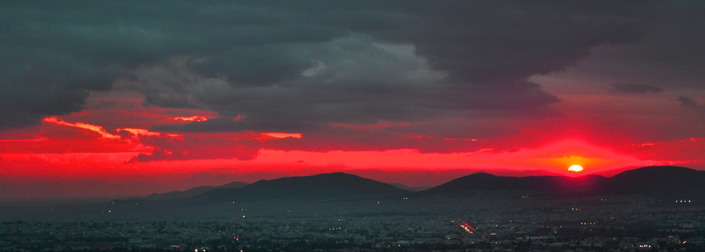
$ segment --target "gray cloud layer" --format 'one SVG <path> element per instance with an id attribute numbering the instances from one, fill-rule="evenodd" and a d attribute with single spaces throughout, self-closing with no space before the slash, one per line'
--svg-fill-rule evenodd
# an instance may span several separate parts
<path id="1" fill-rule="evenodd" d="M 244 130 L 299 131 L 319 129 L 332 122 L 349 123 L 373 123 L 379 121 L 419 121 L 442 116 L 448 111 L 502 110 L 508 111 L 538 108 L 559 101 L 537 85 L 526 80 L 531 75 L 559 71 L 587 56 L 592 47 L 606 43 L 619 44 L 636 43 L 647 34 L 659 16 L 653 13 L 660 7 L 648 2 L 613 2 L 547 1 L 543 2 L 499 1 L 484 2 L 454 1 L 256 1 L 240 3 L 220 2 L 205 3 L 187 1 L 113 2 L 52 2 L 34 3 L 5 1 L 0 6 L 0 101 L 0 127 L 15 127 L 36 123 L 43 116 L 80 111 L 89 90 L 108 90 L 115 80 L 122 80 L 122 87 L 144 92 L 148 105 L 203 108 L 217 112 L 224 118 L 180 126 L 167 124 L 156 129 L 186 131 L 231 131 Z M 231 120 L 238 115 L 246 116 L 244 120 Z"/>
<path id="2" fill-rule="evenodd" d="M 664 92 L 665 90 L 656 86 L 644 84 L 626 83 L 612 83 L 611 86 L 612 90 L 616 92 L 631 93 L 657 93 Z"/>

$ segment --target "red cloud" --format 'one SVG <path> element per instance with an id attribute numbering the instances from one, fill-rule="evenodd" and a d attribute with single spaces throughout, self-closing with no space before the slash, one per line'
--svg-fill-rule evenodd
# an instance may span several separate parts
<path id="1" fill-rule="evenodd" d="M 108 132 L 101 126 L 94 125 L 85 123 L 70 123 L 63 120 L 55 116 L 43 118 L 43 122 L 56 124 L 59 125 L 71 127 L 79 128 L 91 131 L 97 133 L 102 137 L 108 139 L 119 139 L 120 136 Z"/>
<path id="2" fill-rule="evenodd" d="M 257 155 L 261 146 L 260 142 L 254 139 L 241 139 L 225 138 L 215 135 L 202 135 L 198 136 L 190 135 L 186 135 L 181 138 L 177 138 L 160 136 L 145 136 L 140 138 L 143 144 L 153 147 L 152 153 L 141 154 L 129 161 L 132 162 L 144 162 L 160 160 L 178 160 L 201 159 L 227 159 L 250 160 L 254 159 Z"/>

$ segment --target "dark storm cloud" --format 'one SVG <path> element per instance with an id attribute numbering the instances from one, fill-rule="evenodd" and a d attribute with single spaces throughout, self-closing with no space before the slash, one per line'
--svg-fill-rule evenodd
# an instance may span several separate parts
<path id="1" fill-rule="evenodd" d="M 230 118 L 217 118 L 199 122 L 194 122 L 183 124 L 158 125 L 151 128 L 152 131 L 183 132 L 232 132 L 248 130 L 266 132 L 275 132 L 285 130 L 289 132 L 306 132 L 320 129 L 319 125 L 315 125 L 310 123 L 293 121 L 292 119 L 277 121 L 274 119 L 237 120 Z"/>
<path id="2" fill-rule="evenodd" d="M 467 3 L 448 1 L 439 1 L 429 5 L 427 2 L 418 2 L 407 9 L 416 16 L 415 22 L 402 27 L 400 32 L 380 35 L 403 41 L 410 41 L 417 46 L 418 52 L 429 59 L 430 63 L 435 67 L 449 71 L 459 82 L 480 81 L 500 86 L 504 81 L 522 79 L 535 74 L 542 74 L 560 70 L 587 55 L 591 47 L 603 43 L 614 43 L 618 44 L 635 42 L 640 38 L 645 27 L 639 24 L 641 17 L 646 9 L 638 5 L 612 2 L 590 3 L 571 1 L 549 1 L 528 3 L 519 1 L 497 2 L 479 2 Z"/>
<path id="3" fill-rule="evenodd" d="M 300 30 L 303 26 L 290 26 L 286 20 L 287 10 L 265 9 L 255 6 L 241 6 L 214 4 L 199 4 L 186 1 L 150 2 L 53 2 L 31 3 L 19 1 L 3 1 L 0 5 L 0 76 L 0 114 L 3 118 L 0 127 L 14 127 L 35 123 L 43 116 L 80 111 L 90 90 L 107 90 L 118 77 L 140 65 L 149 64 L 176 54 L 201 55 L 217 55 L 238 45 L 263 45 L 277 43 L 292 43 L 330 39 L 334 34 L 328 33 L 323 29 Z M 279 17 L 270 19 L 270 14 Z"/>
<path id="4" fill-rule="evenodd" d="M 532 75 L 559 71 L 585 57 L 593 46 L 609 43 L 626 44 L 637 42 L 649 30 L 652 5 L 639 2 L 580 2 L 552 1 L 527 3 L 519 1 L 494 2 L 440 1 L 383 1 L 355 2 L 339 1 L 271 2 L 267 1 L 202 3 L 185 1 L 152 2 L 45 2 L 41 4 L 6 1 L 0 5 L 0 83 L 2 91 L 0 104 L 1 128 L 36 123 L 40 117 L 81 110 L 89 90 L 107 90 L 117 78 L 132 84 L 125 86 L 145 93 L 147 104 L 170 107 L 194 107 L 216 111 L 224 118 L 245 115 L 243 122 L 225 120 L 186 125 L 182 130 L 230 131 L 246 129 L 288 131 L 316 128 L 331 122 L 367 123 L 383 120 L 398 121 L 416 121 L 442 115 L 444 111 L 513 110 L 540 107 L 559 100 L 525 79 Z"/>
<path id="5" fill-rule="evenodd" d="M 696 104 L 697 103 L 688 97 L 686 97 L 680 96 L 682 97 L 678 97 L 677 100 L 680 104 L 682 106 L 692 108 L 696 108 L 700 107 Z"/>
<path id="6" fill-rule="evenodd" d="M 614 83 L 612 84 L 611 85 L 611 89 L 616 92 L 631 93 L 657 93 L 664 92 L 665 90 L 656 86 L 644 84 L 626 83 Z"/>
<path id="7" fill-rule="evenodd" d="M 702 89 L 702 81 L 705 77 L 705 60 L 705 51 L 702 46 L 705 42 L 705 1 L 660 1 L 649 3 L 658 5 L 657 10 L 650 14 L 651 18 L 645 21 L 648 25 L 649 30 L 637 45 L 619 48 L 601 47 L 593 51 L 593 56 L 580 64 L 579 70 L 582 76 L 592 75 L 609 82 L 628 83 L 635 83 L 659 86 L 670 91 L 681 89 Z"/>

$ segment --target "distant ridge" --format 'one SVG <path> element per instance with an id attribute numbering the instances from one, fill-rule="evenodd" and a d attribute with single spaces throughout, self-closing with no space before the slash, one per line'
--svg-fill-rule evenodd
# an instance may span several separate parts
<path id="1" fill-rule="evenodd" d="M 404 184 L 400 183 L 388 183 L 388 184 L 400 189 L 407 191 L 422 191 L 428 189 L 432 187 L 410 187 Z"/>
<path id="2" fill-rule="evenodd" d="M 382 197 L 395 195 L 399 195 L 409 192 L 388 184 L 364 178 L 354 175 L 342 173 L 330 173 L 310 176 L 294 177 L 289 177 L 272 180 L 262 180 L 241 188 L 232 189 L 222 188 L 209 191 L 195 197 L 194 200 L 201 202 L 246 201 L 253 201 L 265 199 L 285 199 L 289 198 L 310 199 L 352 199 Z"/>
<path id="3" fill-rule="evenodd" d="M 189 218 L 202 220 L 244 218 L 246 210 L 248 218 L 286 216 L 294 217 L 326 215 L 333 216 L 346 212 L 357 216 L 397 214 L 422 215 L 440 213 L 465 213 L 469 211 L 495 209 L 530 207 L 541 211 L 565 207 L 565 203 L 591 204 L 607 196 L 606 202 L 616 202 L 618 208 L 633 203 L 646 203 L 635 207 L 689 207 L 705 205 L 705 172 L 674 166 L 636 168 L 608 178 L 592 175 L 576 177 L 554 176 L 506 177 L 482 173 L 465 176 L 424 191 L 412 192 L 384 183 L 344 173 L 334 173 L 260 181 L 241 187 L 242 183 L 234 183 L 212 188 L 200 187 L 181 192 L 175 192 L 138 199 L 116 200 L 93 204 L 56 206 L 50 215 L 45 207 L 26 212 L 12 212 L 14 208 L 8 208 L 13 215 L 3 219 L 42 219 L 53 220 L 80 216 L 87 219 L 178 219 Z"/>
<path id="4" fill-rule="evenodd" d="M 477 173 L 462 177 L 429 189 L 415 192 L 402 186 L 389 184 L 345 173 L 331 173 L 297 177 L 288 177 L 271 180 L 262 180 L 248 185 L 240 182 L 216 187 L 199 187 L 181 192 L 173 192 L 146 197 L 144 200 L 184 200 L 196 203 L 217 203 L 231 201 L 255 201 L 269 199 L 360 199 L 401 195 L 428 196 L 432 197 L 444 195 L 458 197 L 470 197 L 490 192 L 496 193 L 527 194 L 550 197 L 567 197 L 621 195 L 642 195 L 665 200 L 692 199 L 705 203 L 705 172 L 677 166 L 650 166 L 622 172 L 610 178 L 594 175 L 589 175 L 576 177 L 558 176 L 539 176 L 513 177 L 497 176 L 486 173 Z"/>
<path id="5" fill-rule="evenodd" d="M 206 192 L 218 189 L 233 189 L 245 187 L 249 183 L 241 182 L 232 182 L 219 186 L 202 186 L 193 188 L 183 191 L 174 191 L 163 193 L 155 193 L 141 199 L 144 200 L 172 200 L 185 199 L 197 196 Z"/>
<path id="6" fill-rule="evenodd" d="M 420 193 L 425 195 L 436 194 L 460 195 L 480 190 L 507 191 L 520 191 L 525 192 L 550 194 L 563 193 L 574 193 L 595 190 L 601 186 L 608 179 L 602 176 L 592 175 L 577 177 L 551 176 L 506 177 L 502 176 L 497 176 L 485 173 L 478 173 L 459 178 L 449 182 Z"/>
<path id="7" fill-rule="evenodd" d="M 681 199 L 694 199 L 705 200 L 705 172 L 677 166 L 651 166 L 633 170 L 625 171 L 610 178 L 610 183 L 606 186 L 606 190 L 611 193 L 630 194 L 642 194 L 659 198 L 672 200 Z"/>
<path id="8" fill-rule="evenodd" d="M 683 167 L 671 166 L 650 166 L 622 172 L 610 178 L 594 175 L 590 175 L 578 177 L 548 176 L 512 177 L 505 177 L 482 173 L 468 175 L 419 193 L 419 195 L 468 195 L 484 191 L 513 191 L 531 193 L 537 193 L 550 196 L 565 195 L 594 195 L 636 194 L 653 197 L 664 200 L 695 199 L 705 202 L 705 172 Z"/>

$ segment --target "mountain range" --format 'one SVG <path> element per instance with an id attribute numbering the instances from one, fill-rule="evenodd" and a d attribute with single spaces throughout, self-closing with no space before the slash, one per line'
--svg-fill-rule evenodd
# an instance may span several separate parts
<path id="1" fill-rule="evenodd" d="M 254 201 L 264 199 L 285 199 L 289 198 L 308 199 L 339 199 L 344 198 L 353 199 L 382 197 L 405 194 L 409 192 L 392 185 L 344 173 L 330 173 L 310 176 L 296 177 L 289 177 L 272 180 L 262 180 L 240 188 L 227 188 L 219 187 L 196 196 L 191 199 L 195 201 L 202 202 L 241 201 Z"/>
<path id="2" fill-rule="evenodd" d="M 49 206 L 0 206 L 0 220 L 101 220 L 216 220 L 246 218 L 314 217 L 347 215 L 354 216 L 388 216 L 456 214 L 502 211 L 525 211 L 544 212 L 561 211 L 569 205 L 585 207 L 608 204 L 614 209 L 637 208 L 645 206 L 684 207 L 705 205 L 705 172 L 682 167 L 668 166 L 653 166 L 626 171 L 611 177 L 591 175 L 571 177 L 563 176 L 543 176 L 509 177 L 480 173 L 471 174 L 423 191 L 406 190 L 402 187 L 344 173 L 332 173 L 258 181 L 251 184 L 235 182 L 213 187 L 207 186 L 135 198 L 118 199 L 100 203 L 65 203 Z"/>
<path id="3" fill-rule="evenodd" d="M 682 167 L 670 166 L 650 166 L 623 172 L 609 178 L 596 175 L 590 175 L 573 177 L 559 176 L 541 176 L 513 177 L 497 176 L 486 173 L 477 173 L 461 177 L 441 185 L 422 191 L 412 191 L 397 185 L 393 185 L 344 173 L 334 173 L 297 177 L 289 177 L 271 180 L 263 180 L 250 184 L 237 182 L 215 187 L 200 187 L 182 192 L 172 192 L 165 194 L 151 195 L 144 200 L 184 200 L 197 203 L 237 201 L 254 201 L 270 199 L 353 199 L 380 198 L 396 196 L 419 197 L 450 196 L 470 196 L 490 191 L 495 193 L 522 194 L 549 197 L 565 197 L 636 194 L 663 200 L 692 199 L 705 200 L 705 172 Z"/>

